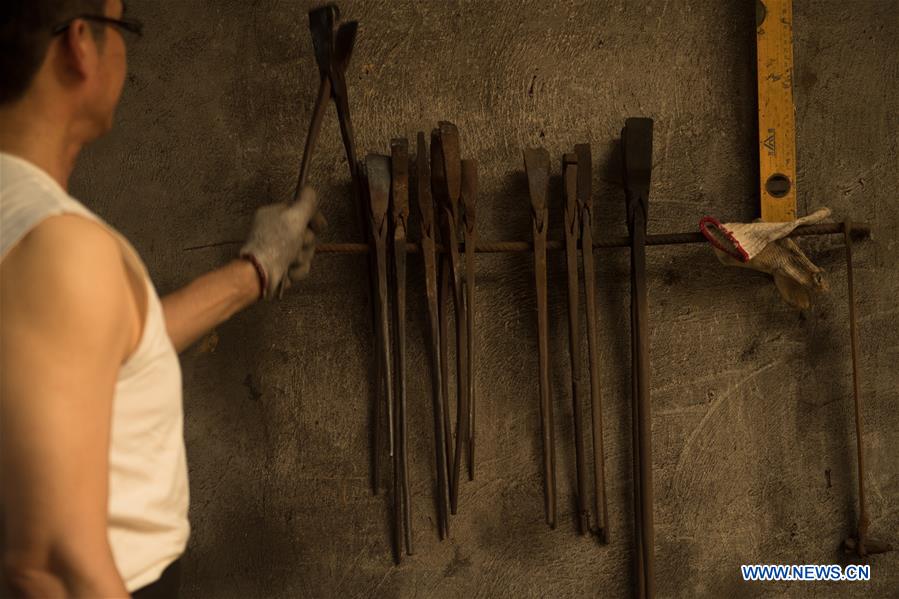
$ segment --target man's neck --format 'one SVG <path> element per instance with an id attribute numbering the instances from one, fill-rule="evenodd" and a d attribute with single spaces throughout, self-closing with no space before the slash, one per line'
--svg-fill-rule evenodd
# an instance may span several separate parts
<path id="1" fill-rule="evenodd" d="M 64 189 L 68 189 L 68 181 L 83 143 L 73 133 L 71 123 L 65 118 L 51 110 L 42 110 L 39 104 L 20 102 L 8 107 L 0 107 L 0 151 L 10 154 L 28 161 L 46 172 Z"/>

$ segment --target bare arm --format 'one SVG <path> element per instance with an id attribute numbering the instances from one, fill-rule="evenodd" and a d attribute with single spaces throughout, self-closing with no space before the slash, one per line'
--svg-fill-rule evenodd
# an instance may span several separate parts
<path id="1" fill-rule="evenodd" d="M 184 287 L 161 299 L 165 318 L 167 331 L 177 352 L 183 351 L 205 333 L 255 301 L 260 297 L 260 283 L 255 268 L 248 260 L 234 260 L 223 267 L 203 275 Z"/>
<path id="2" fill-rule="evenodd" d="M 0 264 L 0 411 L 0 486 L 5 522 L 4 572 L 15 593 L 29 597 L 68 596 L 120 597 L 128 595 L 114 562 L 107 535 L 108 461 L 112 402 L 118 370 L 139 334 L 139 321 L 118 245 L 100 226 L 74 215 L 49 218 L 21 241 Z"/>

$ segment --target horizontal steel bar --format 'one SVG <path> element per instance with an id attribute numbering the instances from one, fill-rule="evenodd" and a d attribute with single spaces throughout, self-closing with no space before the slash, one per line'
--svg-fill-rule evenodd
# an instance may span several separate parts
<path id="1" fill-rule="evenodd" d="M 684 232 L 647 235 L 646 244 L 650 246 L 708 243 L 707 239 L 699 232 Z M 525 241 L 478 241 L 475 251 L 479 253 L 509 253 L 533 251 L 533 243 Z M 363 243 L 322 243 L 317 245 L 316 252 L 320 254 L 362 254 L 370 252 L 370 245 Z M 830 223 L 828 224 L 806 225 L 797 227 L 788 237 L 795 237 L 843 234 L 843 223 Z M 629 247 L 630 243 L 628 236 L 621 236 L 604 239 L 594 240 L 594 248 L 608 248 Z M 870 228 L 863 224 L 852 224 L 852 235 L 860 240 L 870 236 Z M 559 251 L 564 249 L 564 240 L 551 240 L 547 242 L 547 251 Z M 412 253 L 420 252 L 419 244 L 415 243 L 407 243 L 407 252 Z M 439 243 L 436 250 L 444 253 L 447 249 Z M 465 251 L 464 244 L 460 244 L 460 250 Z"/>

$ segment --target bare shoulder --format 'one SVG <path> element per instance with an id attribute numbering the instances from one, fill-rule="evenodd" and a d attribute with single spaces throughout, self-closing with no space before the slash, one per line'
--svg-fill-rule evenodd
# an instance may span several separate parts
<path id="1" fill-rule="evenodd" d="M 28 232 L 25 236 L 10 253 L 10 258 L 14 252 L 27 253 L 50 251 L 63 248 L 69 250 L 79 251 L 83 250 L 113 253 L 120 256 L 118 245 L 112 234 L 99 223 L 80 215 L 74 214 L 62 214 L 46 218 Z"/>
<path id="2" fill-rule="evenodd" d="M 30 291 L 45 291 L 49 287 L 65 286 L 67 291 L 101 295 L 113 291 L 107 283 L 121 276 L 121 250 L 114 237 L 99 224 L 80 216 L 67 214 L 47 218 L 29 232 L 9 253 L 0 265 L 3 287 L 14 287 L 17 292 L 26 294 Z"/>
<path id="3" fill-rule="evenodd" d="M 33 229 L 13 248 L 0 264 L 0 321 L 6 334 L 22 333 L 30 336 L 41 331 L 52 333 L 53 340 L 63 343 L 70 337 L 74 341 L 95 338 L 118 344 L 121 336 L 128 345 L 129 285 L 123 265 L 121 249 L 116 239 L 100 224 L 77 215 L 61 215 L 48 218 Z"/>

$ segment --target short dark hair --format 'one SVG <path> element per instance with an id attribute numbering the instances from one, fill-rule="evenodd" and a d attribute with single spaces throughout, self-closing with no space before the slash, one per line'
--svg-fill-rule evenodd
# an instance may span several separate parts
<path id="1" fill-rule="evenodd" d="M 0 0 L 0 105 L 15 101 L 25 94 L 44 59 L 53 37 L 53 28 L 63 22 L 82 14 L 104 15 L 105 0 Z"/>

